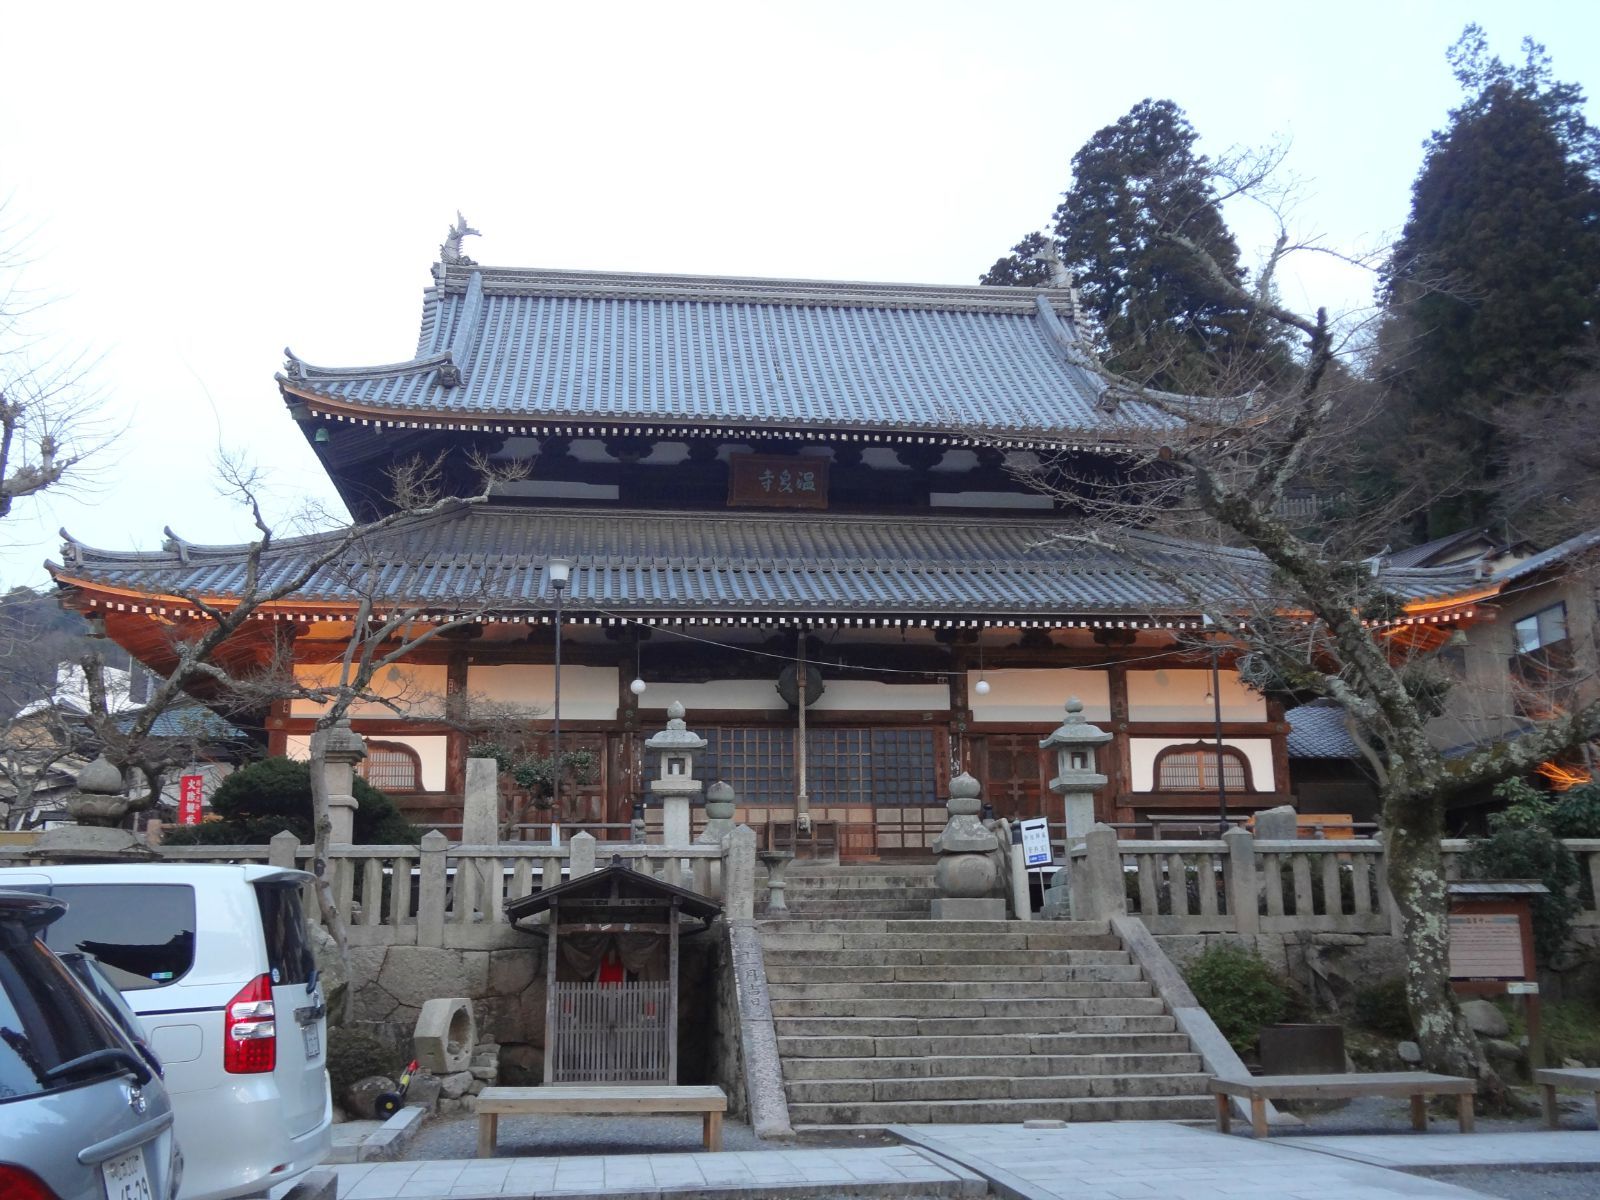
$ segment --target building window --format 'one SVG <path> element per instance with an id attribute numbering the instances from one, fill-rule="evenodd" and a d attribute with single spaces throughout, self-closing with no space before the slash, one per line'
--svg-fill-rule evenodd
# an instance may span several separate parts
<path id="1" fill-rule="evenodd" d="M 1520 654 L 1531 653 L 1568 639 L 1565 605 L 1559 602 L 1513 622 L 1513 627 L 1516 651 Z"/>
<path id="2" fill-rule="evenodd" d="M 419 756 L 415 750 L 402 744 L 369 740 L 366 745 L 367 754 L 357 768 L 358 774 L 374 787 L 387 793 L 414 793 L 421 790 Z"/>
<path id="3" fill-rule="evenodd" d="M 931 805 L 939 803 L 934 735 L 932 729 L 860 728 L 821 728 L 807 730 L 808 797 L 815 804 Z M 792 805 L 797 792 L 794 729 L 765 727 L 727 727 L 702 731 L 709 743 L 696 774 L 707 783 L 722 779 L 734 788 L 740 803 Z"/>
<path id="4" fill-rule="evenodd" d="M 1188 745 L 1169 747 L 1159 752 L 1155 764 L 1155 790 L 1175 792 L 1214 792 L 1217 788 L 1217 769 L 1219 750 L 1215 744 L 1195 743 Z M 1241 752 L 1234 748 L 1223 746 L 1221 750 L 1224 790 L 1230 792 L 1253 792 L 1247 761 Z"/>

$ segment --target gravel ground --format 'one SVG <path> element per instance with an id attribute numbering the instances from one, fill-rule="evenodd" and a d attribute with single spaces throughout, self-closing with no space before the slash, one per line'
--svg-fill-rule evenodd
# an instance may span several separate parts
<path id="1" fill-rule="evenodd" d="M 1593 1171 L 1580 1171 L 1521 1169 L 1474 1169 L 1454 1171 L 1431 1171 L 1429 1177 L 1487 1195 L 1508 1200 L 1593 1200 L 1600 1192 L 1600 1175 Z"/>

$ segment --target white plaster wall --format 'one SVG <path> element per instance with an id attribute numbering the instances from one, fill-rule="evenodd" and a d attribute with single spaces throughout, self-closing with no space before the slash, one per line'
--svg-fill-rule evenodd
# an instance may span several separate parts
<path id="1" fill-rule="evenodd" d="M 1153 791 L 1155 761 L 1160 751 L 1170 746 L 1194 744 L 1196 738 L 1136 738 L 1129 738 L 1132 792 L 1148 793 Z M 1249 763 L 1251 782 L 1257 792 L 1277 791 L 1273 772 L 1272 743 L 1269 738 L 1223 739 L 1223 746 L 1239 750 Z"/>
<path id="2" fill-rule="evenodd" d="M 822 696 L 811 707 L 812 711 L 860 711 L 881 710 L 904 711 L 934 711 L 948 709 L 951 703 L 948 684 L 896 684 L 870 680 L 829 680 Z"/>
<path id="3" fill-rule="evenodd" d="M 498 703 L 522 705 L 540 709 L 539 719 L 549 719 L 552 714 L 554 683 L 554 664 L 473 665 L 468 666 L 467 689 L 470 696 Z M 564 664 L 562 668 L 562 716 L 564 720 L 613 720 L 617 714 L 619 681 L 616 667 L 573 666 Z"/>
<path id="4" fill-rule="evenodd" d="M 446 668 L 442 665 L 397 665 L 379 671 L 370 689 L 373 693 L 395 700 L 401 707 L 401 713 L 377 702 L 358 702 L 350 708 L 349 715 L 354 718 L 393 719 L 397 717 L 438 715 L 442 712 L 446 686 Z M 315 664 L 303 663 L 295 666 L 295 679 L 309 686 L 331 685 L 337 682 L 340 672 L 340 663 Z M 298 699 L 291 702 L 291 715 L 313 717 L 320 715 L 324 706 L 310 700 Z"/>
<path id="5" fill-rule="evenodd" d="M 383 735 L 376 740 L 405 745 L 417 751 L 421 772 L 421 788 L 430 792 L 444 792 L 445 786 L 447 739 L 442 735 L 398 736 Z M 286 739 L 285 755 L 289 758 L 305 762 L 309 757 L 310 735 L 289 735 Z"/>
<path id="6" fill-rule="evenodd" d="M 1214 704 L 1208 697 L 1212 676 L 1209 668 L 1193 669 L 1130 670 L 1127 674 L 1130 722 L 1213 720 Z M 1220 674 L 1221 709 L 1223 721 L 1265 721 L 1266 703 L 1264 697 L 1244 687 L 1234 672 L 1223 670 Z"/>
<path id="7" fill-rule="evenodd" d="M 988 696 L 980 696 L 975 689 L 981 673 L 968 671 L 967 691 L 974 721 L 1062 722 L 1065 717 L 1065 705 L 1070 697 L 1076 696 L 1084 705 L 1084 719 L 1091 722 L 1109 721 L 1109 676 L 1105 671 L 1073 669 L 1007 669 L 982 672 L 992 688 Z"/>
<path id="8" fill-rule="evenodd" d="M 695 710 L 720 709 L 744 711 L 760 711 L 777 710 L 786 707 L 775 686 L 776 670 L 772 678 L 727 680 L 707 683 L 657 682 L 646 677 L 647 690 L 639 701 L 642 708 L 664 710 L 674 701 L 680 702 L 687 708 L 691 729 Z"/>

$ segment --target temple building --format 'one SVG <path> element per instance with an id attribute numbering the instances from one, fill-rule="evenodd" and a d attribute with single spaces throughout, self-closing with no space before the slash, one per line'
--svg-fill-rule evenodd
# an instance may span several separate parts
<path id="1" fill-rule="evenodd" d="M 1169 580 L 1174 572 L 1218 598 L 1262 564 L 1247 553 L 1141 534 L 1127 553 L 1084 540 L 1069 480 L 1117 475 L 1167 418 L 1102 379 L 1080 341 L 1072 291 L 575 272 L 477 266 L 451 237 L 425 291 L 415 357 L 376 367 L 317 367 L 291 355 L 276 382 L 280 395 L 358 522 L 390 512 L 396 464 L 433 463 L 445 493 L 476 496 L 484 463 L 502 469 L 487 498 L 391 526 L 261 615 L 260 630 L 231 649 L 245 659 L 288 645 L 305 678 L 335 669 L 361 598 L 432 621 L 476 611 L 473 626 L 436 638 L 384 677 L 399 710 L 369 704 L 354 719 L 372 749 L 366 771 L 424 823 L 457 821 L 471 727 L 448 712 L 524 711 L 537 731 L 550 727 L 556 680 L 552 558 L 572 563 L 562 602 L 560 709 L 564 745 L 593 751 L 595 777 L 563 796 L 562 827 L 622 838 L 652 774 L 642 745 L 678 700 L 707 744 L 696 774 L 734 786 L 741 818 L 778 845 L 794 842 L 798 794 L 810 801 L 810 848 L 854 858 L 922 853 L 945 821 L 949 777 L 970 770 L 999 815 L 1062 817 L 1046 786 L 1056 764 L 1039 746 L 1073 695 L 1114 739 L 1103 751 L 1096 816 L 1110 822 L 1215 817 L 1219 732 L 1226 804 L 1240 814 L 1290 801 L 1286 721 L 1280 707 L 1238 683 L 1230 653 L 1194 650 L 1202 615 Z M 160 553 L 107 552 L 69 541 L 52 574 L 74 608 L 103 619 L 107 635 L 161 671 L 174 625 L 196 617 L 191 595 L 225 607 L 242 587 L 247 547 L 196 546 L 174 536 Z M 1482 588 L 1470 568 L 1391 568 L 1387 585 L 1409 603 L 1407 620 L 1441 624 L 1468 618 Z M 316 710 L 283 700 L 263 717 L 272 751 L 302 752 Z M 282 572 L 327 542 L 318 536 L 277 542 L 265 566 Z"/>

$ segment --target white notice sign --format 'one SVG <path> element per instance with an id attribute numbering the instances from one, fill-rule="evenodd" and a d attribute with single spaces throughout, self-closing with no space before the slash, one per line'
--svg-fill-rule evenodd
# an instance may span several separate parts
<path id="1" fill-rule="evenodd" d="M 1509 914 L 1450 914 L 1449 919 L 1450 937 L 1449 956 L 1451 979 L 1511 980 L 1524 978 L 1523 950 L 1519 917 Z"/>
<path id="2" fill-rule="evenodd" d="M 1020 822 L 1026 867 L 1049 865 L 1053 860 L 1047 818 L 1041 817 Z"/>

